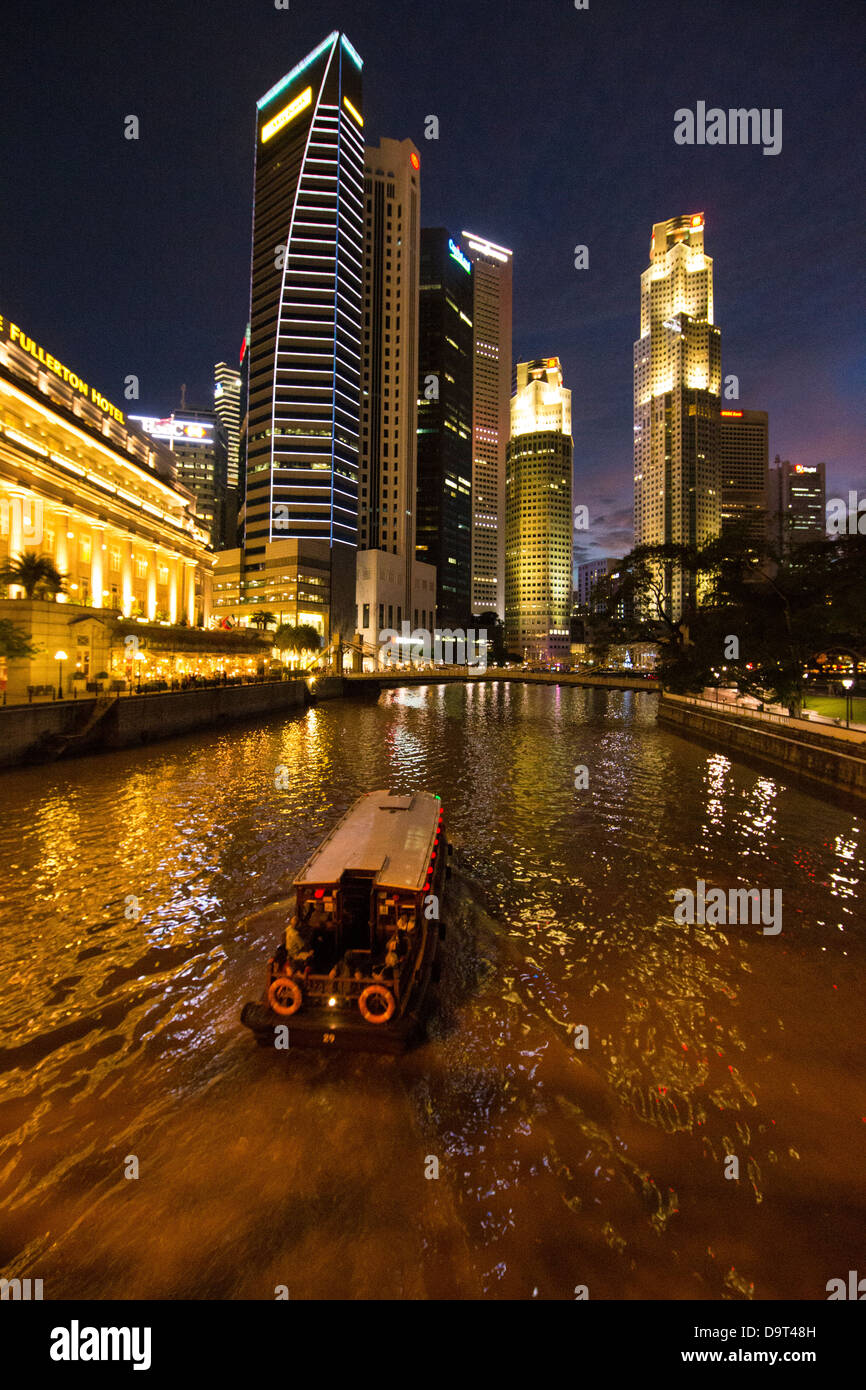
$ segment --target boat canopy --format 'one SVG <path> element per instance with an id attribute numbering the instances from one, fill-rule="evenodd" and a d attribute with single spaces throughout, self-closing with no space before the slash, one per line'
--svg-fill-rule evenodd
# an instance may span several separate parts
<path id="1" fill-rule="evenodd" d="M 295 888 L 338 884 L 346 870 L 353 876 L 370 876 L 373 885 L 415 892 L 424 888 L 438 828 L 441 809 L 440 799 L 426 791 L 396 796 L 386 791 L 375 791 L 361 796 L 341 819 L 308 861 L 295 881 Z"/>

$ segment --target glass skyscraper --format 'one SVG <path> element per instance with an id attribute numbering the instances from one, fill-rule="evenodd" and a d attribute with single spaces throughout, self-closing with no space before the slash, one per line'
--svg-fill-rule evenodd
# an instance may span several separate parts
<path id="1" fill-rule="evenodd" d="M 333 32 L 257 102 L 251 301 L 249 404 L 246 470 L 245 558 L 264 554 L 266 544 L 280 540 L 315 541 L 354 548 L 358 538 L 358 481 L 360 346 L 363 288 L 364 205 L 364 152 L 361 59 L 344 34 Z"/>

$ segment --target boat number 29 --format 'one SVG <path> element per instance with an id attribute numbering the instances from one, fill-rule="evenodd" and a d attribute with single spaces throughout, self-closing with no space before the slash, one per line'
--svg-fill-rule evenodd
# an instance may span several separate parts
<path id="1" fill-rule="evenodd" d="M 335 1034 L 327 1032 L 323 1034 L 323 1043 L 335 1043 Z"/>

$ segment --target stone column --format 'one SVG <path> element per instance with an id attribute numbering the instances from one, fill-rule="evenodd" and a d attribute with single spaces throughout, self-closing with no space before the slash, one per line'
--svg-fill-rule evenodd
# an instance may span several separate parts
<path id="1" fill-rule="evenodd" d="M 132 542 L 130 538 L 126 537 L 121 539 L 121 560 L 122 610 L 125 617 L 131 616 L 134 599 L 133 568 Z"/>
<path id="2" fill-rule="evenodd" d="M 179 614 L 178 591 L 179 578 L 178 574 L 179 564 L 177 558 L 171 554 L 167 556 L 169 573 L 168 588 L 168 613 L 169 621 L 173 624 L 177 623 Z"/>
<path id="3" fill-rule="evenodd" d="M 70 519 L 68 511 L 60 509 L 55 512 L 55 549 L 54 560 L 58 570 L 62 574 L 66 574 L 68 570 L 68 532 L 70 528 Z M 58 600 L 66 601 L 65 596 L 58 596 Z"/>
<path id="4" fill-rule="evenodd" d="M 147 596 L 146 605 L 146 615 L 149 621 L 153 622 L 156 616 L 157 606 L 157 575 L 158 557 L 157 546 L 151 545 L 148 550 Z"/>
<path id="5" fill-rule="evenodd" d="M 104 586 L 104 554 L 103 550 L 104 538 L 104 528 L 98 524 L 94 524 L 92 528 L 91 555 L 91 578 L 90 576 L 92 606 L 96 608 L 104 608 L 103 590 Z"/>
<path id="6" fill-rule="evenodd" d="M 25 499 L 26 495 L 22 489 L 12 487 L 8 489 L 7 513 L 8 543 L 8 556 L 10 561 L 20 556 L 25 548 L 23 537 L 23 523 Z M 9 585 L 9 595 L 12 599 L 24 595 L 23 587 L 16 585 Z"/>
<path id="7" fill-rule="evenodd" d="M 195 626 L 196 620 L 195 597 L 195 561 L 185 560 L 183 564 L 185 587 L 185 613 L 190 627 Z"/>

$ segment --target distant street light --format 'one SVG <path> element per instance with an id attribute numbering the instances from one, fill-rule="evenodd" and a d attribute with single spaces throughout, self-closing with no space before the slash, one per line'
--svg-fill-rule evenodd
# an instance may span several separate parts
<path id="1" fill-rule="evenodd" d="M 63 649 L 58 649 L 55 653 L 55 659 L 58 664 L 58 698 L 62 700 L 63 696 L 62 679 L 62 674 L 63 664 L 68 658 L 67 653 Z"/>
<path id="2" fill-rule="evenodd" d="M 845 689 L 846 711 L 846 727 L 850 727 L 850 716 L 853 711 L 853 697 L 850 692 L 854 684 L 853 679 L 847 678 L 842 680 L 842 684 Z"/>

